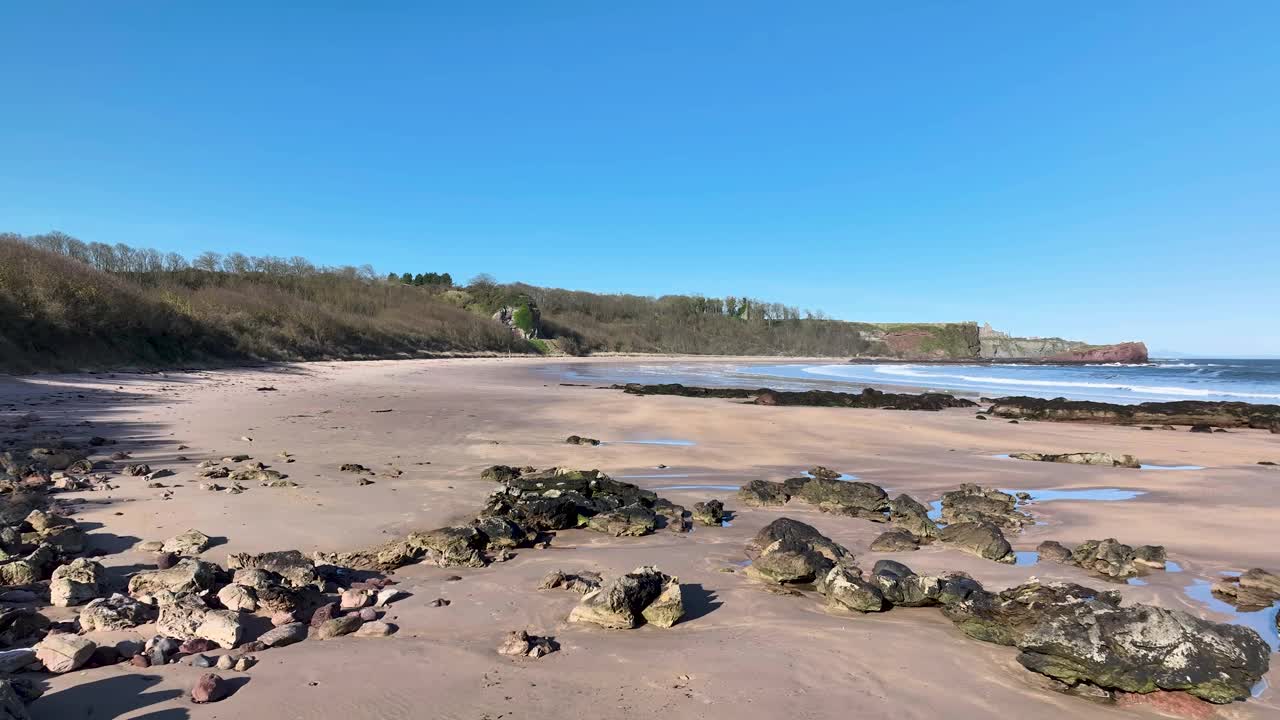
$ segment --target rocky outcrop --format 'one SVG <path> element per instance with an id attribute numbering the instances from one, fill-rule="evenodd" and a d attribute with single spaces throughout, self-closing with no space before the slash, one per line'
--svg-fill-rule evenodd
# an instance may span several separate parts
<path id="1" fill-rule="evenodd" d="M 561 530 L 587 525 L 594 516 L 631 508 L 598 522 L 596 528 L 607 533 L 622 527 L 629 534 L 652 531 L 656 526 L 654 509 L 658 499 L 656 494 L 631 484 L 614 480 L 598 470 L 576 470 L 553 468 L 543 471 L 514 470 L 491 496 L 482 514 L 505 517 L 529 531 Z"/>
<path id="2" fill-rule="evenodd" d="M 317 559 L 325 563 L 353 569 L 374 569 L 382 571 L 389 571 L 409 564 L 423 562 L 441 567 L 483 567 L 489 563 L 483 552 L 487 545 L 487 538 L 473 526 L 454 526 L 423 532 L 414 532 L 369 549 L 342 553 L 316 553 Z"/>
<path id="3" fill-rule="evenodd" d="M 517 336 L 523 339 L 531 339 L 539 337 L 541 333 L 541 321 L 540 310 L 534 301 L 526 297 L 515 303 L 498 309 L 493 315 L 492 319 L 506 326 Z"/>
<path id="4" fill-rule="evenodd" d="M 1009 457 L 1020 460 L 1114 467 L 1133 468 L 1140 468 L 1141 464 L 1135 456 L 1127 454 L 1117 456 L 1103 452 L 1079 452 L 1054 454 L 1022 452 L 1024 453 L 1011 453 Z"/>
<path id="5" fill-rule="evenodd" d="M 742 399 L 753 398 L 756 405 L 787 406 L 805 406 L 936 411 L 956 407 L 975 407 L 976 403 L 947 394 L 939 393 L 906 394 L 882 392 L 868 387 L 859 393 L 847 393 L 817 390 L 805 391 L 781 391 L 763 388 L 753 390 L 738 388 L 709 388 L 685 386 L 680 384 L 649 384 L 632 383 L 624 385 L 613 385 L 612 389 L 620 389 L 629 394 L 642 395 L 671 395 L 702 398 L 727 398 Z"/>
<path id="6" fill-rule="evenodd" d="M 1071 549 L 1059 542 L 1050 540 L 1042 542 L 1037 549 L 1042 560 L 1077 566 L 1087 571 L 1111 580 L 1123 580 L 1144 574 L 1151 569 L 1164 569 L 1166 564 L 1166 552 L 1164 546 L 1148 545 L 1134 547 L 1119 542 L 1112 537 L 1101 540 L 1088 540 Z"/>
<path id="7" fill-rule="evenodd" d="M 1254 630 L 1234 625 L 1213 623 L 1176 610 L 1143 605 L 1119 607 L 1095 598 L 1079 602 L 1060 604 L 1050 608 L 1016 644 L 1022 652 L 1017 659 L 1024 667 L 1070 685 L 1082 683 L 1133 693 L 1147 693 L 1159 690 L 1181 690 L 1215 704 L 1249 699 L 1251 689 L 1269 669 L 1270 648 Z"/>
<path id="8" fill-rule="evenodd" d="M 1017 529 L 1033 523 L 1034 519 L 1017 509 L 1017 500 L 1014 496 L 999 490 L 968 483 L 964 483 L 956 490 L 943 493 L 941 505 L 941 518 L 944 523 L 986 523 L 1000 528 Z"/>
<path id="9" fill-rule="evenodd" d="M 1280 575 L 1260 568 L 1251 568 L 1237 577 L 1225 578 L 1213 584 L 1212 591 L 1214 595 L 1231 603 L 1241 610 L 1259 610 L 1270 606 L 1280 599 Z"/>
<path id="10" fill-rule="evenodd" d="M 1132 425 L 1206 425 L 1225 428 L 1244 427 L 1267 429 L 1280 424 L 1280 405 L 1267 405 L 1238 402 L 1194 401 L 1152 402 L 1128 405 L 1088 401 L 1076 401 L 1063 398 L 1050 399 L 1016 396 L 996 399 L 988 411 L 996 417 L 1050 421 Z"/>
<path id="11" fill-rule="evenodd" d="M 1047 362 L 1060 363 L 1110 363 L 1143 364 L 1149 361 L 1148 350 L 1143 342 L 1125 342 L 1111 345 L 1093 346 L 1087 346 L 1052 354 L 1044 358 Z"/>

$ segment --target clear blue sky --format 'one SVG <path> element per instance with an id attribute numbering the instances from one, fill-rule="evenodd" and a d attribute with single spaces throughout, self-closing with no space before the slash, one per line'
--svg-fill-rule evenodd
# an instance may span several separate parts
<path id="1" fill-rule="evenodd" d="M 1280 352 L 1280 5 L 1273 2 L 971 3 L 755 3 L 513 2 L 318 3 L 303 11 L 283 3 L 5 2 L 0 9 L 0 229 L 28 233 L 59 229 L 88 241 L 119 242 L 193 254 L 205 249 L 308 257 L 324 264 L 372 264 L 380 270 L 441 271 L 589 290 L 754 296 L 868 321 L 978 319 L 1015 332 L 1109 341 L 1143 338 L 1155 349 L 1244 354 Z"/>

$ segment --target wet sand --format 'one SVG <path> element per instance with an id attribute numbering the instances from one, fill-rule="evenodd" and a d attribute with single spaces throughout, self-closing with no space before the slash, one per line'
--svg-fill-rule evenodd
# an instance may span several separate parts
<path id="1" fill-rule="evenodd" d="M 117 491 L 64 493 L 96 545 L 115 553 L 100 559 L 121 575 L 152 560 L 130 546 L 195 528 L 226 540 L 203 555 L 224 565 L 227 553 L 289 549 L 334 551 L 364 547 L 409 531 L 436 527 L 472 517 L 493 487 L 478 475 L 489 464 L 598 468 L 647 488 L 699 485 L 722 487 L 660 491 L 681 505 L 718 497 L 735 513 L 730 527 L 617 539 L 586 531 L 562 531 L 548 550 L 520 550 L 514 559 L 478 570 L 405 567 L 394 576 L 411 596 L 392 605 L 388 618 L 402 627 L 396 637 L 311 641 L 261 652 L 256 665 L 233 696 L 215 705 L 193 706 L 184 696 L 202 671 L 182 664 L 142 670 L 124 664 L 52 677 L 45 696 L 29 706 L 34 717 L 492 718 L 509 717 L 817 718 L 1144 717 L 1149 711 L 1107 706 L 1046 690 L 1044 679 L 1015 663 L 1016 650 L 968 640 L 935 609 L 907 609 L 859 617 L 829 616 L 817 600 L 771 594 L 739 572 L 745 541 L 777 516 L 800 518 L 853 550 L 863 569 L 888 556 L 921 571 L 964 570 L 992 589 L 1017 584 L 1033 576 L 1122 589 L 1127 602 L 1149 602 L 1226 620 L 1183 591 L 1196 580 L 1257 566 L 1280 570 L 1280 468 L 1257 466 L 1258 460 L 1280 461 L 1280 436 L 1245 430 L 1209 435 L 1118 427 L 975 420 L 973 411 L 916 412 L 757 406 L 726 400 L 632 396 L 591 387 L 563 386 L 533 358 L 298 364 L 263 370 L 0 379 L 0 414 L 34 411 L 42 417 L 30 431 L 64 429 L 69 437 L 104 435 L 153 468 L 174 469 L 172 500 L 140 479 L 119 477 Z M 1003 566 L 936 545 L 911 553 L 871 554 L 866 547 L 886 526 L 800 507 L 753 509 L 740 506 L 729 487 L 757 478 L 781 480 L 814 465 L 826 465 L 928 503 L 964 481 L 1016 490 L 1114 488 L 1144 493 L 1122 502 L 1055 500 L 1026 506 L 1042 523 L 1009 538 L 1017 551 L 1031 551 L 1042 541 L 1114 537 L 1129 544 L 1164 544 L 1181 573 L 1152 572 L 1144 585 L 1116 586 L 1061 565 Z M 546 571 L 592 569 L 611 575 L 652 563 L 685 583 L 688 616 L 674 628 L 609 631 L 564 622 L 578 596 L 535 588 Z M 301 488 L 251 488 L 236 496 L 196 488 L 195 464 L 235 453 L 246 453 L 288 474 Z M 1143 463 L 1204 468 L 1153 472 L 1000 459 L 997 453 L 1085 451 L 1137 454 Z M 509 660 L 493 652 L 507 631 L 520 628 L 557 637 L 562 651 L 539 660 Z M 1271 688 L 1254 700 L 1220 708 L 1221 718 L 1265 718 L 1280 714 L 1280 693 Z M 337 468 L 352 461 L 379 473 L 366 487 Z M 570 433 L 601 438 L 600 447 L 566 446 Z M 279 463 L 280 451 L 293 453 L 296 463 Z M 437 596 L 453 601 L 445 608 L 430 607 Z M 686 445 L 625 442 L 685 440 Z M 589 363 L 635 362 L 606 357 Z"/>

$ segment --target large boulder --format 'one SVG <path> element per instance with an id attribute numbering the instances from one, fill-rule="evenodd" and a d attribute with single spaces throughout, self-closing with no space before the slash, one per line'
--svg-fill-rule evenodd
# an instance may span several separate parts
<path id="1" fill-rule="evenodd" d="M 233 570 L 260 570 L 276 574 L 284 579 L 285 584 L 294 589 L 313 587 L 324 590 L 324 582 L 317 574 L 314 562 L 298 550 L 284 550 L 253 554 L 241 553 L 229 555 L 227 561 L 227 568 Z"/>
<path id="2" fill-rule="evenodd" d="M 1045 561 L 1050 561 L 1065 564 L 1069 564 L 1073 563 L 1072 550 L 1058 541 L 1050 540 L 1045 540 L 1037 548 L 1037 552 L 1040 560 Z"/>
<path id="3" fill-rule="evenodd" d="M 871 542 L 869 549 L 874 552 L 901 552 L 918 550 L 921 539 L 903 528 L 896 528 L 885 532 L 878 536 Z"/>
<path id="4" fill-rule="evenodd" d="M 101 564 L 84 558 L 78 558 L 53 570 L 50 585 L 50 601 L 53 606 L 66 607 L 81 605 L 101 595 L 105 580 L 105 570 Z"/>
<path id="5" fill-rule="evenodd" d="M 185 592 L 178 594 L 162 594 L 156 626 L 157 632 L 163 636 L 183 641 L 199 637 L 198 631 L 210 609 L 203 599 L 194 593 Z"/>
<path id="6" fill-rule="evenodd" d="M 151 621 L 155 616 L 155 609 L 150 605 L 142 603 L 124 595 L 117 593 L 108 598 L 98 598 L 91 601 L 80 611 L 79 622 L 81 629 L 86 632 L 105 630 L 121 630 L 131 628 Z"/>
<path id="7" fill-rule="evenodd" d="M 1085 683 L 1126 692 L 1147 693 L 1159 690 L 1181 690 L 1215 704 L 1248 699 L 1252 688 L 1268 672 L 1271 649 L 1253 628 L 1205 621 L 1181 611 L 1143 605 L 1120 608 L 1099 600 L 1090 599 L 1080 602 L 1055 605 L 1018 642 L 1018 661 L 1029 669 L 1070 685 Z"/>
<path id="8" fill-rule="evenodd" d="M 15 682 L 8 678 L 0 680 L 0 720 L 30 720 L 30 716 L 20 694 L 15 688 Z"/>
<path id="9" fill-rule="evenodd" d="M 794 497 L 814 505 L 826 512 L 854 516 L 881 522 L 887 519 L 883 513 L 889 505 L 886 493 L 882 488 L 871 483 L 842 481 L 825 477 L 806 478 Z"/>
<path id="10" fill-rule="evenodd" d="M 1011 646 L 1017 645 L 1027 633 L 1039 623 L 1047 608 L 1092 600 L 1118 608 L 1121 598 L 1118 592 L 1102 592 L 1072 583 L 1042 583 L 1034 581 L 995 593 L 986 591 L 974 591 L 961 601 L 943 605 L 943 613 L 965 634 L 977 640 Z"/>
<path id="11" fill-rule="evenodd" d="M 204 614 L 202 620 L 195 633 L 196 637 L 210 640 L 225 648 L 235 648 L 241 643 L 244 633 L 243 618 L 239 612 L 232 610 L 210 610 Z"/>
<path id="12" fill-rule="evenodd" d="M 1072 552 L 1072 562 L 1085 570 L 1116 579 L 1124 579 L 1139 575 L 1134 549 L 1130 546 L 1120 543 L 1113 538 L 1101 540 L 1088 540 L 1077 546 Z"/>
<path id="13" fill-rule="evenodd" d="M 661 592 L 657 598 L 642 610 L 642 616 L 647 623 L 664 628 L 672 627 L 683 617 L 684 611 L 682 587 L 676 577 L 667 577 Z"/>
<path id="14" fill-rule="evenodd" d="M 724 505 L 720 500 L 712 499 L 707 501 L 695 503 L 692 512 L 692 517 L 694 521 L 702 525 L 717 527 L 721 526 L 725 518 Z"/>
<path id="15" fill-rule="evenodd" d="M 1000 528 L 987 522 L 959 522 L 948 525 L 941 530 L 939 537 L 941 541 L 969 553 L 997 562 L 1011 564 L 1015 562 L 1016 556 Z"/>
<path id="16" fill-rule="evenodd" d="M 25 556 L 0 564 L 0 585 L 28 585 L 36 583 L 48 578 L 50 572 L 57 564 L 59 554 L 52 546 L 41 544 Z"/>
<path id="17" fill-rule="evenodd" d="M 217 598 L 224 608 L 239 611 L 252 612 L 257 609 L 257 597 L 254 588 L 233 583 L 225 586 L 218 591 Z"/>
<path id="18" fill-rule="evenodd" d="M 959 489 L 945 493 L 942 497 L 941 520 L 947 524 L 966 523 L 987 523 L 1001 528 L 1018 529 L 1034 522 L 1033 518 L 1017 510 L 1017 501 L 1015 497 L 1002 491 L 971 484 L 962 484 Z"/>
<path id="19" fill-rule="evenodd" d="M 195 529 L 190 529 L 185 532 L 164 541 L 161 551 L 183 556 L 195 556 L 207 549 L 211 543 L 211 537 Z"/>
<path id="20" fill-rule="evenodd" d="M 770 584 L 796 584 L 811 583 L 826 576 L 832 568 L 838 565 L 851 565 L 854 559 L 847 549 L 831 540 L 807 524 L 787 518 L 779 518 L 764 528 L 746 545 L 745 552 L 753 561 L 746 571 L 749 576 Z"/>
<path id="21" fill-rule="evenodd" d="M 485 538 L 488 548 L 502 548 L 509 549 L 519 547 L 527 541 L 527 533 L 518 524 L 506 517 L 492 516 L 484 516 L 473 521 L 473 525 Z"/>
<path id="22" fill-rule="evenodd" d="M 587 529 L 611 535 L 616 537 L 627 536 L 641 536 L 651 533 L 656 527 L 656 515 L 653 510 L 637 504 L 596 514 L 587 521 Z"/>
<path id="23" fill-rule="evenodd" d="M 863 613 L 887 610 L 889 606 L 878 586 L 863 579 L 860 572 L 856 568 L 840 567 L 833 567 L 823 579 L 819 587 L 825 595 L 828 609 L 849 610 Z"/>
<path id="24" fill-rule="evenodd" d="M 87 638 L 69 633 L 57 633 L 48 636 L 34 647 L 36 658 L 41 661 L 49 672 L 59 674 L 70 672 L 80 668 L 89 660 L 96 648 L 96 644 Z"/>
<path id="25" fill-rule="evenodd" d="M 936 538 L 940 531 L 937 525 L 928 515 L 928 508 L 910 496 L 904 493 L 891 500 L 888 507 L 890 523 L 921 538 Z"/>
<path id="26" fill-rule="evenodd" d="M 135 597 L 142 595 L 153 595 L 163 591 L 174 593 L 195 592 L 211 589 L 216 583 L 220 568 L 213 564 L 193 558 L 183 558 L 171 567 L 166 569 L 139 573 L 130 578 L 128 586 L 129 594 Z"/>
<path id="27" fill-rule="evenodd" d="M 257 640 L 267 647 L 281 647 L 303 641 L 307 636 L 307 624 L 296 622 L 279 626 L 262 634 Z"/>
<path id="28" fill-rule="evenodd" d="M 753 480 L 740 487 L 737 496 L 738 500 L 745 505 L 755 507 L 762 507 L 781 506 L 786 504 L 790 497 L 782 483 L 759 480 Z"/>
<path id="29" fill-rule="evenodd" d="M 601 588 L 585 595 L 569 616 L 569 621 L 594 624 L 611 629 L 628 629 L 636 627 L 645 619 L 644 611 L 659 598 L 674 580 L 651 566 L 645 566 L 606 582 Z"/>

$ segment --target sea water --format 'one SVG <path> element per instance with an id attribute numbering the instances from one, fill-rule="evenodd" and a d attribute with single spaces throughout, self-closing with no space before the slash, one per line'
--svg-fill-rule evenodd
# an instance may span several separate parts
<path id="1" fill-rule="evenodd" d="M 863 387 L 909 388 L 988 396 L 1025 395 L 1123 403 L 1183 400 L 1237 401 L 1269 404 L 1280 403 L 1280 360 L 1180 359 L 1138 364 L 1087 364 L 1083 365 L 1001 364 L 848 363 L 841 362 L 774 364 L 651 362 L 607 364 L 565 363 L 547 369 L 572 382 L 617 383 L 658 383 L 677 382 L 689 385 L 800 390 L 821 389 L 858 393 Z"/>

